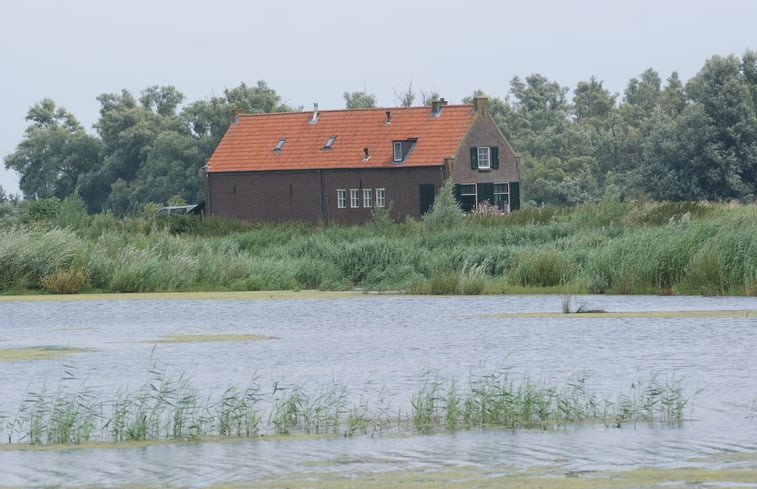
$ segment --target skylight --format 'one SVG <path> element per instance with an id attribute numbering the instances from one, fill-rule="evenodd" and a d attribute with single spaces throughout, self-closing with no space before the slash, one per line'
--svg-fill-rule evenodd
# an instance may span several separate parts
<path id="1" fill-rule="evenodd" d="M 327 141 L 323 149 L 331 149 L 335 141 L 336 137 L 335 135 L 330 135 L 332 136 L 329 136 Z"/>
<path id="2" fill-rule="evenodd" d="M 281 151 L 282 148 L 286 140 L 286 138 L 280 138 L 277 143 L 274 149 L 274 151 Z"/>

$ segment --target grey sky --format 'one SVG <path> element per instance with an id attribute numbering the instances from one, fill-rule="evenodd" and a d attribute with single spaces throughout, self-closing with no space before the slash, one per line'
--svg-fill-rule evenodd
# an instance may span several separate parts
<path id="1" fill-rule="evenodd" d="M 324 109 L 344 107 L 343 92 L 363 90 L 375 94 L 382 107 L 398 104 L 393 90 L 404 91 L 411 81 L 415 90 L 435 91 L 454 104 L 480 87 L 490 96 L 507 97 L 510 78 L 537 73 L 570 88 L 594 75 L 609 89 L 621 94 L 629 79 L 652 67 L 664 78 L 676 70 L 684 81 L 690 79 L 712 55 L 742 55 L 746 49 L 757 49 L 757 1 L 751 0 L 638 0 L 623 2 L 604 0 L 531 0 L 524 2 L 485 0 L 386 0 L 367 2 L 352 0 L 291 1 L 193 0 L 133 0 L 126 2 L 95 0 L 5 0 L 0 7 L 0 157 L 11 153 L 22 139 L 28 108 L 47 96 L 74 114 L 89 132 L 99 116 L 98 95 L 127 89 L 136 95 L 150 85 L 173 85 L 191 101 L 206 98 L 244 82 L 266 81 L 288 104 L 310 109 L 315 101 Z M 0 185 L 9 193 L 18 193 L 17 177 L 0 165 Z"/>

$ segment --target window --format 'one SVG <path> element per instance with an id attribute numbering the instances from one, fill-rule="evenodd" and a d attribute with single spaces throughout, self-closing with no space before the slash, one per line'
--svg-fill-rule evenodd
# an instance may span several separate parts
<path id="1" fill-rule="evenodd" d="M 358 208 L 359 206 L 359 189 L 350 189 L 350 207 L 353 208 Z"/>
<path id="2" fill-rule="evenodd" d="M 338 189 L 337 192 L 337 207 L 340 208 L 346 208 L 346 190 L 342 189 Z"/>
<path id="3" fill-rule="evenodd" d="M 335 135 L 331 135 L 333 136 L 329 136 L 326 143 L 322 149 L 332 149 L 332 147 L 335 141 L 336 137 Z"/>
<path id="4" fill-rule="evenodd" d="M 368 208 L 372 207 L 372 189 L 365 189 L 364 187 L 363 192 L 363 207 Z"/>
<path id="5" fill-rule="evenodd" d="M 470 146 L 471 165 L 471 169 L 477 169 L 486 171 L 499 169 L 499 148 L 495 146 L 488 147 L 484 146 Z"/>
<path id="6" fill-rule="evenodd" d="M 385 207 L 385 189 L 383 188 L 377 188 L 376 190 L 375 188 L 376 202 L 376 206 L 381 208 Z"/>
<path id="7" fill-rule="evenodd" d="M 478 153 L 478 169 L 491 169 L 490 162 L 490 147 L 478 147 L 477 151 Z"/>
<path id="8" fill-rule="evenodd" d="M 477 204 L 477 186 L 474 184 L 461 184 L 460 187 L 460 201 L 461 207 L 464 212 L 471 212 L 475 211 Z"/>
<path id="9" fill-rule="evenodd" d="M 286 140 L 286 138 L 280 138 L 277 143 L 274 149 L 274 151 L 281 151 L 282 148 Z"/>
<path id="10" fill-rule="evenodd" d="M 400 141 L 395 141 L 393 144 L 393 161 L 396 162 L 400 162 L 403 160 L 402 149 L 402 142 Z"/>
<path id="11" fill-rule="evenodd" d="M 509 183 L 494 183 L 494 191 L 493 189 L 494 196 L 494 200 L 493 204 L 502 212 L 509 212 Z"/>

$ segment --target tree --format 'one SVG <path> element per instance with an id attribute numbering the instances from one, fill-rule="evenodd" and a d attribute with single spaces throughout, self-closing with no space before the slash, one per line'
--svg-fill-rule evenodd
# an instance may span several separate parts
<path id="1" fill-rule="evenodd" d="M 734 56 L 715 56 L 707 61 L 698 74 L 687 83 L 685 91 L 690 100 L 678 117 L 656 117 L 650 137 L 644 149 L 645 163 L 643 167 L 644 182 L 650 195 L 657 199 L 694 200 L 753 199 L 757 193 L 757 105 L 753 96 L 755 88 L 749 66 L 753 53 L 748 50 L 742 60 Z"/>
<path id="2" fill-rule="evenodd" d="M 578 122 L 589 120 L 602 121 L 608 117 L 615 105 L 616 95 L 613 95 L 602 86 L 602 82 L 592 76 L 588 81 L 582 81 L 578 83 L 574 92 L 573 102 L 575 115 Z"/>
<path id="3" fill-rule="evenodd" d="M 416 97 L 415 93 L 412 87 L 412 82 L 410 82 L 407 91 L 403 93 L 399 93 L 395 88 L 394 93 L 401 107 L 411 107 Z"/>
<path id="4" fill-rule="evenodd" d="M 15 170 L 20 176 L 19 186 L 25 197 L 33 199 L 55 197 L 63 199 L 75 192 L 80 177 L 96 166 L 100 160 L 101 145 L 97 139 L 87 134 L 73 115 L 49 99 L 45 99 L 30 108 L 26 118 L 31 124 L 25 131 L 24 138 L 15 151 L 4 159 L 6 168 Z"/>
<path id="5" fill-rule="evenodd" d="M 353 93 L 344 92 L 344 96 L 346 104 L 346 109 L 372 108 L 376 107 L 376 99 L 374 95 L 364 91 L 362 92 L 351 92 Z"/>
<path id="6" fill-rule="evenodd" d="M 161 87 L 156 85 L 147 88 L 142 93 L 140 99 L 142 106 L 153 111 L 159 115 L 164 116 L 170 116 L 175 115 L 178 105 L 185 100 L 185 96 L 172 86 Z"/>
<path id="7" fill-rule="evenodd" d="M 523 194 L 529 200 L 539 205 L 570 206 L 594 200 L 597 196 L 597 174 L 599 170 L 599 165 L 593 157 L 587 156 L 575 157 L 565 161 L 553 156 L 542 161 L 538 161 L 529 167 L 523 175 Z"/>
<path id="8" fill-rule="evenodd" d="M 266 82 L 261 80 L 257 82 L 256 87 L 248 87 L 244 82 L 234 88 L 224 90 L 225 99 L 231 108 L 241 110 L 247 113 L 262 113 L 285 112 L 293 110 L 290 107 L 282 103 L 282 99 L 274 90 L 267 86 Z"/>

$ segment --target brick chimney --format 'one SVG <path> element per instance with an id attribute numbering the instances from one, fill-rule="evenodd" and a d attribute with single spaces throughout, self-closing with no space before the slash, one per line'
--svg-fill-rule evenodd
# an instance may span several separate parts
<path id="1" fill-rule="evenodd" d="M 431 114 L 433 117 L 437 117 L 440 115 L 443 108 L 445 106 L 449 103 L 443 98 L 441 98 L 437 100 L 433 100 L 431 103 Z"/>
<path id="2" fill-rule="evenodd" d="M 474 109 L 478 113 L 483 115 L 488 113 L 488 97 L 475 97 L 473 101 Z"/>

